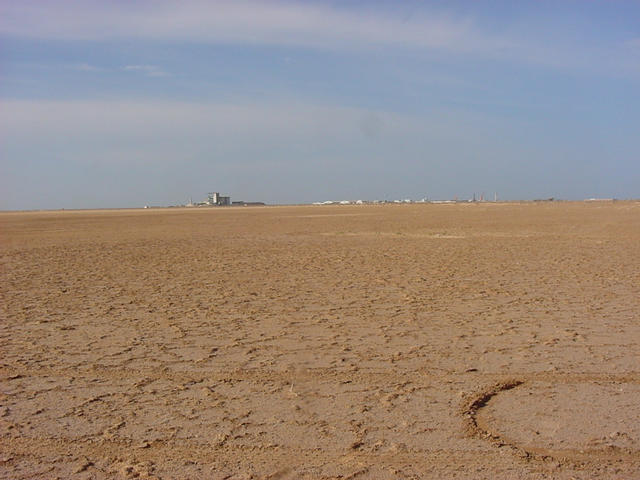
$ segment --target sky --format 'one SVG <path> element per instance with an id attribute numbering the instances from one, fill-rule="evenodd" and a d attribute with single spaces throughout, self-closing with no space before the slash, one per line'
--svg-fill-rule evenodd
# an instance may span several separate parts
<path id="1" fill-rule="evenodd" d="M 183 204 L 206 199 L 207 192 L 217 191 L 235 200 L 294 203 L 334 200 L 434 199 L 471 198 L 474 193 L 506 200 L 529 199 L 640 198 L 640 1 L 354 1 L 248 1 L 0 0 L 0 206 L 1 210 L 130 207 Z"/>

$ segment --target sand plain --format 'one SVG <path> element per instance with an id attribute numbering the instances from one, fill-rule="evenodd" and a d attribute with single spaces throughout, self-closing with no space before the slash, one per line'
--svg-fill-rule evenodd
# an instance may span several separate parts
<path id="1" fill-rule="evenodd" d="M 330 206 L 0 213 L 1 243 L 0 478 L 420 479 L 433 478 L 535 479 L 640 478 L 640 203 L 554 203 L 514 204 Z"/>

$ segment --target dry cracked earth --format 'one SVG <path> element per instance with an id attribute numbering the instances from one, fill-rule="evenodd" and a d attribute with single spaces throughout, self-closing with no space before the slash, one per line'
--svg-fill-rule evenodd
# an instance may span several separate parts
<path id="1" fill-rule="evenodd" d="M 587 203 L 547 202 L 519 204 L 325 206 L 0 213 L 0 478 L 145 479 L 535 479 L 640 478 L 640 202 Z"/>

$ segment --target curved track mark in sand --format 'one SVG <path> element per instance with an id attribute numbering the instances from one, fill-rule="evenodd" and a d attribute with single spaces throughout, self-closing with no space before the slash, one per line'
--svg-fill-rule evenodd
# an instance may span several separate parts
<path id="1" fill-rule="evenodd" d="M 640 450 L 635 446 L 628 448 L 612 445 L 602 446 L 598 448 L 549 448 L 534 446 L 505 434 L 494 425 L 495 421 L 488 420 L 483 414 L 489 408 L 492 401 L 512 390 L 518 388 L 523 388 L 528 385 L 533 388 L 534 381 L 515 379 L 511 379 L 494 384 L 474 392 L 467 396 L 461 411 L 466 423 L 465 427 L 467 434 L 488 440 L 496 446 L 509 448 L 515 455 L 527 460 L 542 461 L 554 460 L 561 463 L 580 464 L 598 464 L 604 462 L 625 460 L 640 461 Z M 638 380 L 624 375 L 616 376 L 607 375 L 604 380 L 605 384 L 637 385 Z M 561 386 L 567 384 L 575 384 L 569 379 L 561 377 L 549 382 L 549 386 Z M 584 380 L 577 385 L 589 385 Z M 598 381 L 593 381 L 593 385 L 603 385 Z"/>

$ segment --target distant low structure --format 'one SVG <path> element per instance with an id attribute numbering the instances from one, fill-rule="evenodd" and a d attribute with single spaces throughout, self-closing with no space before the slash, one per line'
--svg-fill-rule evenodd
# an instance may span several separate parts
<path id="1" fill-rule="evenodd" d="M 190 207 L 233 206 L 262 206 L 267 205 L 263 202 L 231 201 L 231 196 L 223 196 L 218 192 L 208 192 L 206 201 L 194 203 L 190 197 L 188 204 L 182 206 Z"/>

